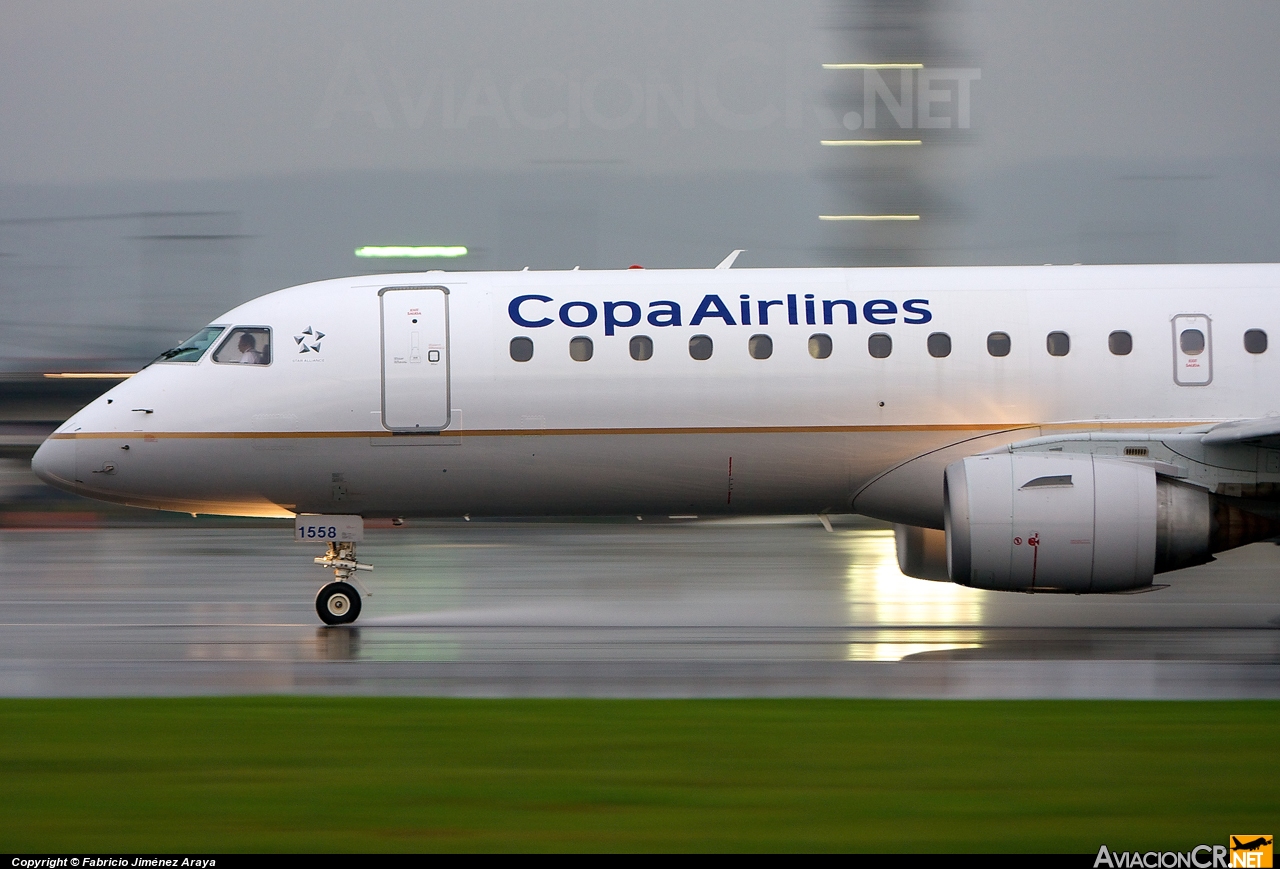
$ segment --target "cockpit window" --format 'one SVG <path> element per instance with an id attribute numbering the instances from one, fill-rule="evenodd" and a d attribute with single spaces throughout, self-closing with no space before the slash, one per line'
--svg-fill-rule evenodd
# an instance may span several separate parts
<path id="1" fill-rule="evenodd" d="M 155 362 L 182 362 L 193 363 L 198 361 L 224 330 L 224 326 L 208 326 L 186 341 L 176 347 L 166 351 L 156 358 Z"/>
<path id="2" fill-rule="evenodd" d="M 271 361 L 271 330 L 265 327 L 240 327 L 232 330 L 213 355 L 213 362 L 218 363 L 268 365 Z"/>

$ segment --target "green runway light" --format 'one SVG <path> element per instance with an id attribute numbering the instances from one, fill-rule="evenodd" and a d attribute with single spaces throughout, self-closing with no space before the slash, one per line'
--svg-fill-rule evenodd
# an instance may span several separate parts
<path id="1" fill-rule="evenodd" d="M 454 246 L 363 246 L 355 249 L 355 256 L 365 258 L 455 258 L 467 255 L 468 249 L 464 246 L 456 245 Z"/>

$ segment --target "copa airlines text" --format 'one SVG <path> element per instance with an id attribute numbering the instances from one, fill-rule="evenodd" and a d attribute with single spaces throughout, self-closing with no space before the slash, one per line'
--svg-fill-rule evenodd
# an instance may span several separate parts
<path id="1" fill-rule="evenodd" d="M 681 304 L 676 300 L 658 300 L 647 303 L 647 317 L 642 313 L 642 304 L 632 301 L 605 301 L 601 304 L 584 301 L 570 301 L 558 306 L 558 322 L 572 328 L 586 328 L 595 325 L 603 309 L 603 333 L 607 336 L 615 335 L 618 328 L 642 326 L 642 321 L 655 328 L 678 327 L 683 325 Z M 738 320 L 718 294 L 705 294 L 687 324 L 692 327 L 701 326 L 704 321 L 717 320 L 728 326 L 752 326 L 753 299 L 744 292 L 738 301 Z M 821 305 L 822 325 L 835 325 L 841 311 L 845 325 L 858 323 L 858 302 L 847 299 L 817 299 L 813 293 L 804 294 L 804 325 L 817 325 L 817 306 Z M 549 326 L 556 322 L 551 317 L 523 313 L 524 305 L 542 303 L 555 309 L 557 301 L 546 295 L 528 294 L 515 297 L 508 306 L 508 313 L 513 325 L 533 329 Z M 769 326 L 772 307 L 784 308 L 786 325 L 800 325 L 799 294 L 788 293 L 786 299 L 755 300 L 756 325 Z M 876 325 L 891 325 L 898 322 L 899 305 L 888 299 L 873 299 L 862 304 L 864 322 Z M 909 299 L 901 303 L 904 324 L 923 325 L 932 321 L 927 299 Z M 773 325 L 781 325 L 779 314 L 775 314 Z"/>

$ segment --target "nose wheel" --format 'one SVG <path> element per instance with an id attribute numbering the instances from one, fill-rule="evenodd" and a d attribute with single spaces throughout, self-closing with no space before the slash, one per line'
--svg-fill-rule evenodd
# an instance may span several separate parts
<path id="1" fill-rule="evenodd" d="M 316 599 L 316 611 L 321 620 L 328 625 L 342 625 L 354 623 L 361 612 L 361 597 L 355 586 L 347 580 L 354 580 L 357 571 L 374 569 L 371 565 L 359 563 L 356 559 L 355 542 L 329 542 L 326 555 L 313 559 L 317 565 L 333 568 L 335 580 L 321 587 Z"/>
<path id="2" fill-rule="evenodd" d="M 353 623 L 359 616 L 361 609 L 361 598 L 356 589 L 348 583 L 337 581 L 325 585 L 320 590 L 316 599 L 316 610 L 321 620 L 328 625 L 340 625 Z"/>

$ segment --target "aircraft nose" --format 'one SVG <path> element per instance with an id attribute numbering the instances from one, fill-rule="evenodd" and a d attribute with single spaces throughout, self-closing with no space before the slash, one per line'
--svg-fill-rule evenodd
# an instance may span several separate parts
<path id="1" fill-rule="evenodd" d="M 48 438 L 38 449 L 32 459 L 32 470 L 41 480 L 55 487 L 71 491 L 76 490 L 75 475 L 75 441 L 70 439 L 60 439 Z"/>

